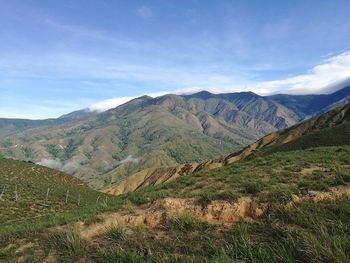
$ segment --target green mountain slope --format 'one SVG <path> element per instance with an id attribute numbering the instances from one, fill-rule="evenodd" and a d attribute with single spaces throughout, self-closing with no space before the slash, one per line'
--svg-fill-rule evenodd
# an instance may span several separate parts
<path id="1" fill-rule="evenodd" d="M 226 99 L 218 98 L 212 94 L 206 99 L 194 97 L 184 97 L 173 95 L 167 95 L 154 99 L 146 96 L 136 99 L 109 111 L 90 117 L 73 119 L 60 125 L 42 128 L 33 128 L 5 138 L 0 141 L 0 154 L 6 157 L 29 160 L 53 167 L 72 174 L 96 187 L 101 187 L 144 168 L 159 166 L 169 166 L 189 162 L 198 162 L 225 155 L 246 145 L 260 137 L 280 127 L 285 127 L 298 121 L 292 113 L 279 104 L 250 93 L 235 95 L 241 99 L 245 98 L 250 103 L 244 102 L 250 107 L 239 109 L 232 97 Z M 261 114 L 253 113 L 254 104 L 260 110 L 265 109 L 266 113 L 264 119 Z"/>
<path id="2" fill-rule="evenodd" d="M 316 113 L 338 103 L 344 103 L 348 97 L 349 89 L 345 88 L 330 95 L 282 96 L 262 97 L 250 92 L 223 94 L 213 94 L 206 92 L 180 96 L 174 95 L 167 95 L 156 98 L 142 97 L 100 114 L 90 113 L 83 110 L 72 113 L 55 120 L 33 121 L 0 119 L 0 156 L 24 160 L 28 160 L 61 170 L 77 177 L 94 187 L 100 188 L 120 180 L 146 168 L 175 166 L 186 163 L 201 163 L 207 160 L 221 158 L 246 146 L 263 136 L 276 130 L 286 128 L 299 122 L 307 115 Z M 310 105 L 310 112 L 305 112 L 309 108 L 304 105 Z M 314 103 L 306 102 L 310 97 Z M 320 101 L 319 106 L 315 108 L 316 102 Z"/>
<path id="3" fill-rule="evenodd" d="M 345 145 L 350 144 L 350 103 L 349 104 L 339 107 L 286 129 L 274 132 L 265 136 L 237 152 L 232 153 L 224 158 L 209 161 L 201 163 L 191 163 L 174 167 L 162 168 L 164 167 L 155 167 L 150 169 L 146 169 L 114 183 L 103 189 L 105 192 L 118 195 L 124 193 L 146 187 L 146 186 L 158 184 L 173 180 L 178 177 L 194 173 L 203 170 L 210 170 L 254 156 L 261 156 L 281 151 L 297 150 L 320 146 L 328 146 Z"/>
<path id="4" fill-rule="evenodd" d="M 262 138 L 238 152 L 231 154 L 224 159 L 227 164 L 245 158 L 250 155 L 255 154 L 261 154 L 258 152 L 273 152 L 277 151 L 279 146 L 287 150 L 290 144 L 295 146 L 290 149 L 301 149 L 304 147 L 335 145 L 341 145 L 348 144 L 349 140 L 348 133 L 348 124 L 350 120 L 350 104 L 346 104 L 319 115 L 286 129 L 272 133 Z M 278 147 L 274 150 L 269 150 L 274 147 Z M 305 144 L 298 143 L 303 140 Z M 327 138 L 331 136 L 334 138 Z"/>
<path id="5" fill-rule="evenodd" d="M 318 114 L 323 111 L 328 110 L 333 106 L 337 105 L 340 106 L 339 103 L 348 103 L 350 99 L 350 86 L 343 87 L 344 88 L 330 94 L 314 95 L 290 95 L 280 94 L 269 96 L 269 98 L 279 103 L 292 110 L 297 114 L 303 118 L 307 116 Z"/>

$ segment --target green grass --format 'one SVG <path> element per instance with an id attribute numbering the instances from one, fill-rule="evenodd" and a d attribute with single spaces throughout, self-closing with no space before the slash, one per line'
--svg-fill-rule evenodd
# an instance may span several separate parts
<path id="1" fill-rule="evenodd" d="M 204 205 L 215 199 L 234 201 L 240 196 L 245 195 L 252 195 L 265 200 L 267 199 L 271 201 L 275 199 L 279 201 L 288 198 L 293 194 L 299 194 L 303 191 L 316 190 L 326 191 L 331 187 L 342 185 L 349 181 L 350 171 L 349 167 L 350 163 L 350 146 L 326 147 L 313 148 L 305 150 L 293 151 L 271 154 L 264 157 L 259 157 L 232 164 L 221 168 L 197 173 L 189 176 L 184 176 L 168 183 L 151 187 L 124 195 L 137 205 L 161 198 L 168 197 L 195 198 Z M 310 169 L 314 167 L 314 170 L 304 174 L 304 170 Z"/>
<path id="2" fill-rule="evenodd" d="M 173 229 L 181 231 L 187 233 L 185 232 L 192 231 L 204 231 L 208 229 L 209 225 L 205 222 L 193 216 L 189 213 L 185 213 L 177 215 L 170 220 L 170 227 Z"/>
<path id="3" fill-rule="evenodd" d="M 52 241 L 51 242 L 52 246 L 55 250 L 59 252 L 59 257 L 62 262 L 77 262 L 77 260 L 83 256 L 86 249 L 86 240 L 82 239 L 78 230 L 73 229 L 62 232 L 59 232 L 54 234 L 50 237 Z"/>
<path id="4" fill-rule="evenodd" d="M 123 240 L 127 238 L 127 233 L 125 228 L 121 226 L 117 225 L 113 225 L 108 227 L 106 232 L 106 236 L 112 239 L 119 240 Z"/>
<path id="5" fill-rule="evenodd" d="M 241 222 L 230 227 L 212 226 L 204 225 L 190 216 L 186 215 L 170 222 L 160 230 L 156 231 L 152 230 L 140 232 L 135 231 L 126 239 L 111 240 L 101 236 L 99 242 L 107 245 L 103 247 L 91 246 L 91 250 L 96 252 L 91 253 L 89 260 L 99 262 L 138 262 L 142 261 L 149 262 L 350 262 L 350 241 L 349 237 L 350 223 L 350 206 L 349 199 L 317 203 L 302 202 L 289 209 L 277 203 L 273 204 L 266 217 L 255 223 Z"/>
<path id="6" fill-rule="evenodd" d="M 350 123 L 346 122 L 346 123 L 342 124 L 329 128 L 323 129 L 319 131 L 315 131 L 309 134 L 305 135 L 290 142 L 285 144 L 276 144 L 271 146 L 265 147 L 261 150 L 263 155 L 269 154 L 277 152 L 289 151 L 307 149 L 315 147 L 326 146 L 337 146 L 346 145 L 350 144 Z"/>
<path id="7" fill-rule="evenodd" d="M 331 187 L 348 184 L 350 175 L 350 145 L 343 146 L 310 148 L 306 150 L 290 151 L 253 158 L 217 169 L 181 177 L 166 184 L 150 187 L 110 199 L 109 205 L 97 204 L 95 199 L 97 192 L 85 189 L 89 202 L 80 207 L 74 206 L 70 209 L 47 215 L 32 221 L 21 221 L 17 224 L 7 224 L 0 226 L 0 243 L 3 248 L 21 238 L 39 239 L 46 252 L 50 248 L 58 252 L 58 256 L 61 261 L 104 262 L 350 262 L 350 199 L 346 197 L 334 200 L 318 202 L 301 201 L 288 208 L 286 204 L 291 201 L 293 195 L 301 196 L 311 190 L 327 191 Z M 72 230 L 49 234 L 44 230 L 48 227 L 81 220 L 89 224 L 98 222 L 97 213 L 125 209 L 132 213 L 136 206 L 154 201 L 166 197 L 193 198 L 204 207 L 214 200 L 236 201 L 238 197 L 251 195 L 260 202 L 268 203 L 269 207 L 262 218 L 253 223 L 243 221 L 231 226 L 211 225 L 194 217 L 189 213 L 179 214 L 155 229 L 127 228 L 120 226 L 113 226 L 106 229 L 106 233 L 96 238 L 91 242 L 86 242 Z M 14 258 L 14 250 L 2 249 L 0 255 L 4 260 Z M 28 167 L 30 171 L 33 164 L 21 163 L 21 169 Z M 38 185 L 44 190 L 47 185 L 41 185 L 38 178 Z"/>
<path id="8" fill-rule="evenodd" d="M 100 212 L 116 209 L 122 207 L 125 203 L 124 199 L 104 194 L 91 189 L 77 179 L 55 170 L 30 163 L 6 159 L 0 159 L 0 194 L 1 198 L 0 203 L 0 246 L 9 240 L 25 236 L 30 236 L 33 232 L 40 231 L 53 226 L 65 224 L 74 221 L 81 220 L 94 222 L 96 219 L 96 214 Z M 68 190 L 69 192 L 68 198 L 66 204 L 66 196 Z M 46 198 L 48 189 L 50 188 L 48 198 Z M 16 188 L 17 190 L 17 202 L 16 199 Z"/>
<path id="9" fill-rule="evenodd" d="M 78 180 L 72 177 L 51 169 L 30 163 L 4 159 L 0 159 L 0 195 L 3 191 L 1 203 L 0 221 L 4 223 L 16 223 L 35 218 L 39 218 L 52 213 L 58 213 L 75 209 L 89 205 L 96 202 L 99 195 L 102 201 L 105 195 L 91 189 Z M 67 191 L 69 191 L 68 196 L 66 204 L 66 197 Z M 47 198 L 47 191 L 49 191 L 48 198 Z"/>

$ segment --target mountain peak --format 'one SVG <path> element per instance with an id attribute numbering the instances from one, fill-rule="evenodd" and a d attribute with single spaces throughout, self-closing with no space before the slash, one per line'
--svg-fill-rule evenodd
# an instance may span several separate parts
<path id="1" fill-rule="evenodd" d="M 216 95 L 205 90 L 195 93 L 187 95 L 182 95 L 182 97 L 190 99 L 191 98 L 195 98 L 207 100 L 208 99 L 216 96 Z"/>

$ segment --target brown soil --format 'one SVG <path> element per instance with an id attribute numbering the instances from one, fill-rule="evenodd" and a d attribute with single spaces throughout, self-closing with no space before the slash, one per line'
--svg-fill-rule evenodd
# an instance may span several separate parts
<path id="1" fill-rule="evenodd" d="M 103 234 L 109 226 L 118 225 L 123 225 L 134 226 L 143 225 L 151 228 L 160 227 L 170 219 L 180 214 L 188 213 L 195 217 L 212 224 L 232 224 L 237 222 L 241 219 L 251 221 L 255 220 L 262 216 L 267 207 L 265 204 L 259 204 L 250 197 L 242 197 L 237 202 L 233 203 L 225 201 L 213 201 L 205 207 L 203 207 L 194 200 L 192 199 L 167 198 L 159 200 L 153 203 L 138 208 L 132 213 L 124 213 L 120 212 L 112 213 L 107 213 L 100 215 L 101 222 L 92 225 L 86 226 L 83 222 L 79 222 L 77 225 L 81 232 L 82 237 L 88 239 Z"/>

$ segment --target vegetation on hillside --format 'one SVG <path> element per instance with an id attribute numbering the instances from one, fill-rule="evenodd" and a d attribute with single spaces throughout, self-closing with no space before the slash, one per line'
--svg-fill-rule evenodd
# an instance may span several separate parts
<path id="1" fill-rule="evenodd" d="M 92 215 L 93 210 L 98 210 L 100 206 L 106 206 L 110 203 L 112 206 L 114 197 L 93 190 L 77 179 L 58 171 L 30 163 L 6 159 L 0 159 L 0 219 L 1 223 L 0 232 L 0 240 L 3 235 L 14 233 L 23 229 L 60 223 L 64 223 L 66 219 L 84 214 L 88 212 Z"/>
<path id="2" fill-rule="evenodd" d="M 84 239 L 74 225 L 47 232 L 45 225 L 36 224 L 35 231 L 26 231 L 26 242 L 35 243 L 32 247 L 17 253 L 18 245 L 15 240 L 25 237 L 19 233 L 13 236 L 7 234 L 2 240 L 3 248 L 0 255 L 4 260 L 10 260 L 20 255 L 24 255 L 29 259 L 33 259 L 34 255 L 43 259 L 50 255 L 64 262 L 75 262 L 79 260 L 96 262 L 211 262 L 346 262 L 350 260 L 349 248 L 350 210 L 350 200 L 347 195 L 316 201 L 307 199 L 309 195 L 326 192 L 341 187 L 349 188 L 350 178 L 350 146 L 320 147 L 272 154 L 239 162 L 217 169 L 181 177 L 166 184 L 147 188 L 112 199 L 110 206 L 92 210 L 78 215 L 77 211 L 65 211 L 66 217 L 74 221 L 86 217 L 85 224 L 94 224 L 99 217 L 87 217 L 89 213 L 100 213 L 104 211 L 126 211 L 131 214 L 145 205 L 167 197 L 194 200 L 204 208 L 215 200 L 227 200 L 235 203 L 241 196 L 249 196 L 259 203 L 268 203 L 268 208 L 261 218 L 254 221 L 244 221 L 231 225 L 212 225 L 192 216 L 191 213 L 180 214 L 155 228 L 111 225 L 91 241 Z M 12 232 L 20 227 L 20 223 L 12 228 Z M 64 222 L 52 222 L 51 226 Z M 298 197 L 299 201 L 291 202 Z M 45 219 L 39 217 L 38 222 Z"/>
<path id="3" fill-rule="evenodd" d="M 0 154 L 5 157 L 38 162 L 49 159 L 62 162 L 62 167 L 71 162 L 79 162 L 84 164 L 79 169 L 69 170 L 72 174 L 88 183 L 95 188 L 100 188 L 143 169 L 155 166 L 165 167 L 190 162 L 200 162 L 224 156 L 252 142 L 258 138 L 276 129 L 284 128 L 299 121 L 295 114 L 281 105 L 269 99 L 250 93 L 225 94 L 221 96 L 210 94 L 204 97 L 200 93 L 189 96 L 164 95 L 158 98 L 143 97 L 136 99 L 109 111 L 88 117 L 83 114 L 81 118 L 66 118 L 49 121 L 38 122 L 38 129 L 29 121 L 18 121 L 18 126 L 22 122 L 26 124 L 23 129 L 13 130 L 11 125 L 15 125 L 15 121 L 4 120 L 2 127 L 0 123 Z M 133 155 L 135 162 L 128 162 L 124 159 Z M 9 133 L 6 124 L 11 126 Z"/>

